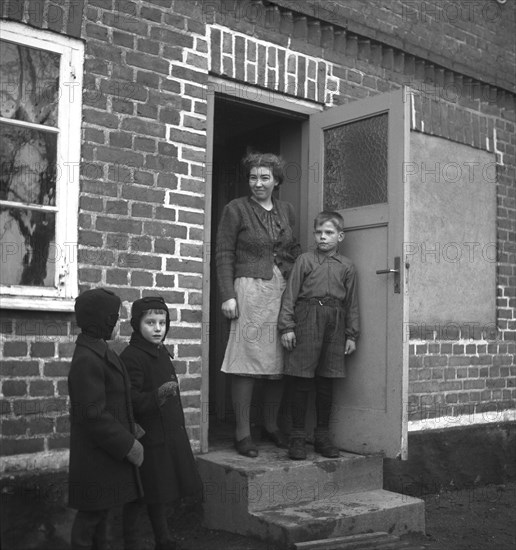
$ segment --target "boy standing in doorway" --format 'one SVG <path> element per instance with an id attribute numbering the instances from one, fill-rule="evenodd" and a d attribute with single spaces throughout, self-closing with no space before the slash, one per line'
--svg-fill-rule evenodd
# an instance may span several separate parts
<path id="1" fill-rule="evenodd" d="M 332 403 L 332 380 L 345 377 L 345 356 L 354 352 L 359 334 L 359 320 L 356 270 L 351 261 L 338 252 L 338 246 L 344 239 L 344 221 L 340 213 L 323 211 L 314 219 L 315 250 L 303 254 L 297 258 L 285 289 L 278 323 L 282 344 L 287 351 L 284 372 L 287 377 L 292 421 L 288 455 L 293 461 L 306 459 L 305 437 L 305 419 L 309 393 L 315 384 L 316 396 L 316 423 L 314 443 L 315 451 L 326 457 L 334 458 L 339 456 L 339 452 L 330 439 L 329 426 Z"/>

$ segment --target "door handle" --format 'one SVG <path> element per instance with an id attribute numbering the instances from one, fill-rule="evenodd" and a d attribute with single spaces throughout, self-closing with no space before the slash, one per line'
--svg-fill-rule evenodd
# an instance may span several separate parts
<path id="1" fill-rule="evenodd" d="M 394 293 L 400 293 L 400 257 L 394 257 L 394 269 L 389 268 L 380 270 L 375 270 L 377 275 L 381 274 L 385 274 L 394 273 Z"/>

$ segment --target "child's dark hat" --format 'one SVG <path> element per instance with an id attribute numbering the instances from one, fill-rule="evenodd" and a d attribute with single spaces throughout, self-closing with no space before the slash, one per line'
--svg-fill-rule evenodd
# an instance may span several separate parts
<path id="1" fill-rule="evenodd" d="M 97 338 L 109 339 L 117 322 L 121 301 L 119 297 L 111 291 L 103 288 L 98 288 L 85 291 L 78 296 L 75 301 L 75 312 L 77 325 L 81 328 L 83 332 Z"/>
<path id="2" fill-rule="evenodd" d="M 166 314 L 166 330 L 165 334 L 167 334 L 170 326 L 170 314 L 164 298 L 160 296 L 148 296 L 137 300 L 132 304 L 131 311 L 131 326 L 135 332 L 140 332 L 140 322 L 145 312 L 151 310 L 163 310 Z"/>

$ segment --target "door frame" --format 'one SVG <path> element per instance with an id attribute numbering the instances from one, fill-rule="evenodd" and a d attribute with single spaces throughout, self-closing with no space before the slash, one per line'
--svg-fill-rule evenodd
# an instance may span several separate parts
<path id="1" fill-rule="evenodd" d="M 212 211 L 213 185 L 212 176 L 214 136 L 214 122 L 215 102 L 216 94 L 240 99 L 246 103 L 267 106 L 271 106 L 300 114 L 310 115 L 321 112 L 325 109 L 321 104 L 291 97 L 269 90 L 231 81 L 218 77 L 209 76 L 206 91 L 207 109 L 206 130 L 207 134 L 205 176 L 205 184 L 204 255 L 202 284 L 201 357 L 201 397 L 200 434 L 200 452 L 205 453 L 209 451 L 208 441 L 209 423 L 209 383 L 210 369 L 209 361 L 210 339 L 210 265 L 214 257 L 215 250 L 210 250 L 212 239 Z M 302 191 L 300 199 L 300 220 L 307 220 L 308 212 L 308 144 L 309 119 L 302 123 L 302 131 L 301 142 L 303 164 L 300 171 L 301 177 L 300 187 Z M 307 248 L 306 235 L 308 231 L 301 231 L 301 245 Z"/>

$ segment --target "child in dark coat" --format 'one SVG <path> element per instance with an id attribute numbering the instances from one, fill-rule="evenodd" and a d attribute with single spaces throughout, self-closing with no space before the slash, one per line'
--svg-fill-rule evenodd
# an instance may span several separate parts
<path id="1" fill-rule="evenodd" d="M 71 404 L 70 419 L 69 506 L 78 510 L 71 531 L 71 550 L 104 550 L 108 548 L 108 516 L 111 508 L 141 497 L 142 493 L 138 469 L 143 460 L 143 447 L 137 440 L 136 428 L 132 414 L 129 377 L 117 354 L 108 347 L 106 340 L 110 339 L 118 318 L 121 301 L 117 296 L 106 289 L 93 289 L 82 293 L 76 300 L 75 309 L 77 325 L 83 330 L 77 339 L 68 378 L 69 395 Z"/>
<path id="2" fill-rule="evenodd" d="M 201 497 L 201 483 L 185 426 L 176 373 L 169 353 L 163 343 L 170 326 L 169 311 L 163 298 L 158 296 L 139 299 L 132 304 L 131 325 L 134 331 L 128 347 L 122 352 L 121 357 L 127 367 L 132 385 L 132 399 L 136 420 L 146 432 L 141 441 L 145 450 L 145 460 L 140 470 L 144 491 L 144 498 L 138 502 L 128 504 L 124 508 L 124 530 L 125 550 L 139 550 L 142 544 L 138 539 L 138 520 L 142 507 L 146 505 L 156 541 L 156 550 L 170 550 L 176 548 L 167 526 L 166 505 L 185 497 Z"/>

